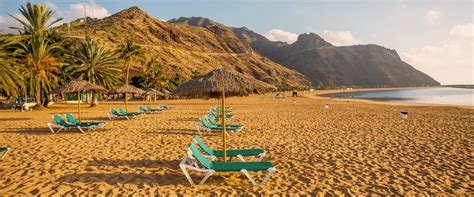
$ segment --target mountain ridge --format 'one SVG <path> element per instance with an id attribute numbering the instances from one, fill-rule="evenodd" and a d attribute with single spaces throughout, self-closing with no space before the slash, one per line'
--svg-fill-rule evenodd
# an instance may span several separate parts
<path id="1" fill-rule="evenodd" d="M 166 22 L 152 17 L 138 7 L 130 7 L 102 19 L 88 20 L 86 25 L 78 20 L 71 22 L 69 34 L 66 23 L 56 28 L 60 31 L 65 32 L 68 36 L 80 38 L 84 36 L 85 29 L 94 39 L 101 40 L 113 47 L 123 42 L 128 38 L 143 47 L 146 56 L 155 57 L 168 77 L 179 76 L 185 79 L 191 79 L 196 70 L 203 74 L 217 67 L 225 67 L 277 86 L 284 87 L 302 87 L 310 84 L 305 76 L 299 73 L 259 55 L 253 49 L 243 42 L 229 29 L 218 26 L 207 28 L 186 25 Z"/>
<path id="2" fill-rule="evenodd" d="M 291 44 L 285 42 L 271 41 L 264 36 L 254 32 L 246 27 L 226 27 L 231 29 L 242 41 L 247 43 L 257 52 L 273 61 L 295 70 L 309 78 L 313 86 L 335 87 L 340 86 L 381 87 L 416 86 L 422 86 L 441 85 L 437 81 L 403 61 L 395 50 L 374 44 L 347 46 L 335 46 L 325 40 L 320 36 L 314 33 L 308 33 L 300 34 L 295 42 Z M 202 25 L 191 20 L 181 17 L 179 21 L 174 21 L 193 25 Z M 220 23 L 214 22 L 213 25 L 219 25 Z"/>

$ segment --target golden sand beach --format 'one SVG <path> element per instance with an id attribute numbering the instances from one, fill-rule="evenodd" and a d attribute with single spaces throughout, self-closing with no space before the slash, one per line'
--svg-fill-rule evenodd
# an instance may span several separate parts
<path id="1" fill-rule="evenodd" d="M 231 122 L 247 125 L 241 132 L 228 138 L 228 148 L 262 148 L 268 153 L 264 161 L 271 161 L 278 169 L 265 186 L 254 186 L 240 173 L 216 173 L 203 185 L 191 187 L 178 165 L 186 152 L 186 147 L 197 132 L 195 127 L 198 118 L 206 114 L 210 107 L 217 104 L 217 100 L 168 100 L 159 102 L 171 104 L 176 108 L 157 114 L 146 115 L 133 120 L 108 120 L 106 114 L 111 107 L 121 107 L 123 103 L 103 103 L 96 108 L 82 107 L 83 120 L 107 121 L 106 129 L 93 131 L 83 134 L 76 130 L 63 131 L 53 135 L 46 126 L 54 114 L 76 113 L 76 105 L 55 104 L 47 110 L 28 112 L 17 112 L 9 110 L 0 110 L 0 146 L 9 146 L 14 148 L 10 154 L 0 161 L 0 195 L 106 195 L 129 194 L 134 195 L 179 194 L 217 194 L 240 195 L 249 193 L 264 194 L 312 194 L 357 195 L 377 194 L 381 195 L 438 194 L 456 195 L 461 194 L 474 195 L 473 167 L 474 113 L 473 109 L 445 106 L 411 105 L 398 105 L 316 98 L 313 91 L 295 99 L 274 100 L 270 94 L 227 98 L 227 104 L 233 108 L 236 116 Z M 221 148 L 221 137 L 217 133 L 201 137 L 207 144 L 216 149 Z M 409 118 L 405 121 L 398 116 L 401 110 L 410 111 Z M 132 102 L 130 109 L 136 110 L 142 102 Z M 203 177 L 194 173 L 193 178 Z M 263 178 L 263 172 L 258 177 Z M 329 108 L 323 106 L 327 103 Z"/>

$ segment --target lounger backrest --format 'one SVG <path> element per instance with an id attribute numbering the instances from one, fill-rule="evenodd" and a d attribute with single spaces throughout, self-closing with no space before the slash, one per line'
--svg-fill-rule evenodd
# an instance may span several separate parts
<path id="1" fill-rule="evenodd" d="M 151 110 L 153 108 L 149 105 L 145 106 L 147 107 L 147 109 Z"/>
<path id="2" fill-rule="evenodd" d="M 76 120 L 72 114 L 66 114 L 66 117 L 68 121 L 75 124 L 79 122 L 77 119 Z"/>
<path id="3" fill-rule="evenodd" d="M 143 106 L 139 106 L 139 108 L 142 112 L 146 112 L 145 108 Z"/>
<path id="4" fill-rule="evenodd" d="M 219 125 L 221 124 L 217 122 L 214 117 L 213 117 L 209 115 L 207 115 L 207 118 L 211 124 L 213 124 L 217 126 L 218 125 Z"/>
<path id="5" fill-rule="evenodd" d="M 195 145 L 191 144 L 189 146 L 189 150 L 190 150 L 194 158 L 205 167 L 209 169 L 213 168 L 212 167 L 212 162 L 205 158 Z"/>
<path id="6" fill-rule="evenodd" d="M 57 124 L 61 125 L 62 126 L 67 126 L 70 125 L 66 122 L 65 121 L 62 117 L 61 119 L 61 116 L 57 115 L 54 115 L 53 118 Z"/>
<path id="7" fill-rule="evenodd" d="M 206 153 L 210 155 L 213 155 L 214 153 L 214 151 L 205 144 L 204 143 L 196 134 L 194 137 L 194 139 L 200 148 Z"/>
<path id="8" fill-rule="evenodd" d="M 209 110 L 209 115 L 216 117 L 217 117 L 217 114 L 215 113 L 211 110 L 210 112 Z"/>
<path id="9" fill-rule="evenodd" d="M 111 108 L 112 115 L 113 114 L 117 116 L 118 116 L 122 115 L 118 113 L 115 108 Z"/>
<path id="10" fill-rule="evenodd" d="M 201 119 L 200 117 L 200 120 L 204 126 L 208 128 L 212 128 L 212 126 L 208 123 L 206 119 L 202 117 Z"/>
<path id="11" fill-rule="evenodd" d="M 127 113 L 123 108 L 119 108 L 119 110 L 121 114 L 126 115 Z"/>

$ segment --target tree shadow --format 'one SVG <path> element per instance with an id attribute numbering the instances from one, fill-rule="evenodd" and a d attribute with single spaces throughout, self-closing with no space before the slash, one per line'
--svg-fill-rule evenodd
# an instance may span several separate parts
<path id="1" fill-rule="evenodd" d="M 57 127 L 52 128 L 54 129 L 55 133 L 52 133 L 50 129 L 48 128 L 36 128 L 32 129 L 20 128 L 8 128 L 4 131 L 1 133 L 13 133 L 18 134 L 37 135 L 59 135 L 78 134 L 85 134 L 95 132 L 102 132 L 108 130 L 107 128 L 101 128 L 94 130 L 90 130 L 90 132 L 87 128 L 83 128 L 83 129 L 85 133 L 83 133 L 78 129 L 75 128 L 67 130 L 62 130 L 58 133 L 56 133 L 58 129 Z"/>
<path id="2" fill-rule="evenodd" d="M 197 133 L 181 132 L 174 132 L 170 131 L 172 132 L 145 132 L 145 134 L 158 135 L 181 135 L 192 136 L 196 134 Z M 181 129 L 180 131 L 182 131 Z"/>
<path id="3" fill-rule="evenodd" d="M 195 122 L 199 120 L 196 118 L 177 118 L 175 119 L 170 120 L 173 121 L 186 121 L 191 122 L 189 121 Z"/>
<path id="4" fill-rule="evenodd" d="M 144 184 L 153 185 L 168 185 L 189 184 L 186 179 L 182 173 L 170 172 L 166 172 L 162 174 L 147 174 L 139 173 L 141 174 L 130 173 L 126 174 L 122 173 L 88 173 L 74 174 L 66 175 L 56 179 L 57 182 L 61 182 L 72 183 L 76 182 L 91 183 L 104 182 L 110 185 L 125 184 L 133 184 L 140 185 Z"/>
<path id="5" fill-rule="evenodd" d="M 53 134 L 49 128 L 37 128 L 33 129 L 17 128 L 8 128 L 2 133 L 11 133 L 20 134 L 37 135 L 51 135 Z M 77 131 L 80 133 L 80 132 L 78 129 Z"/>
<path id="6" fill-rule="evenodd" d="M 175 168 L 179 165 L 180 161 L 178 160 L 151 160 L 146 159 L 142 160 L 102 160 L 90 161 L 87 166 L 111 166 L 115 167 L 122 166 L 128 166 L 136 168 L 140 167 L 151 168 L 161 168 L 166 167 L 171 168 Z"/>
<path id="7" fill-rule="evenodd" d="M 103 121 L 109 121 L 111 120 L 107 117 L 95 117 L 89 118 L 90 117 L 86 118 L 85 119 L 84 121 L 90 120 Z M 119 120 L 121 119 L 116 119 Z M 122 119 L 125 120 L 127 119 Z M 115 120 L 114 118 L 113 120 Z"/>
<path id="8" fill-rule="evenodd" d="M 33 118 L 0 118 L 0 121 L 19 121 L 30 120 Z"/>
<path id="9" fill-rule="evenodd" d="M 69 183 L 80 182 L 87 183 L 104 182 L 111 185 L 122 184 L 126 184 L 126 183 L 139 185 L 143 184 L 156 185 L 167 185 L 188 184 L 188 183 L 184 175 L 177 170 L 179 165 L 180 160 L 96 160 L 88 163 L 88 166 L 110 166 L 114 167 L 123 166 L 129 166 L 135 168 L 164 168 L 164 173 L 155 174 L 135 173 L 85 173 L 65 175 L 57 179 L 56 181 Z"/>

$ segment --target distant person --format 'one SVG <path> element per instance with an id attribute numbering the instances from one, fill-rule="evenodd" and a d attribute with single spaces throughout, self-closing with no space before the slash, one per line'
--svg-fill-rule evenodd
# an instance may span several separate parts
<path id="1" fill-rule="evenodd" d="M 297 93 L 298 94 L 296 89 L 294 89 L 292 93 L 293 98 L 294 97 L 297 97 Z"/>

